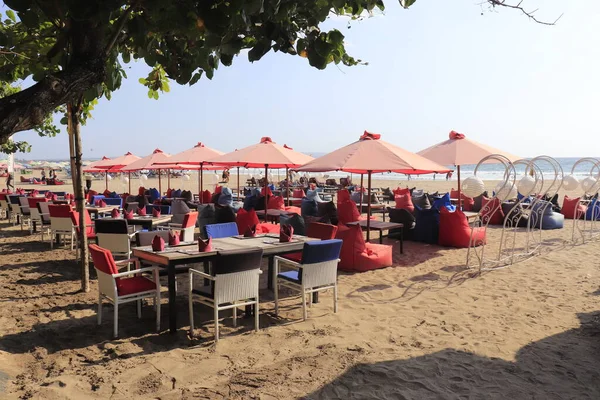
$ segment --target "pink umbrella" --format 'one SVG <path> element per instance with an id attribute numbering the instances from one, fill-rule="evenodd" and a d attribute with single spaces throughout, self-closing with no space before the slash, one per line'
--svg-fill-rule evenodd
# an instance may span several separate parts
<path id="1" fill-rule="evenodd" d="M 515 161 L 521 158 L 516 156 L 466 138 L 465 135 L 452 130 L 449 134 L 449 139 L 425 149 L 417 153 L 422 156 L 443 165 L 453 165 L 457 167 L 458 189 L 459 194 L 458 203 L 459 209 L 461 205 L 461 190 L 460 167 L 462 165 L 476 164 L 482 159 L 493 154 L 498 154 L 506 157 L 511 161 Z"/>
<path id="2" fill-rule="evenodd" d="M 104 172 L 104 170 L 102 169 L 97 169 L 96 166 L 97 165 L 107 160 L 111 160 L 108 157 L 104 156 L 102 156 L 104 157 L 100 160 L 95 161 L 87 165 L 83 170 L 83 172 L 89 173 L 98 172 Z"/>
<path id="3" fill-rule="evenodd" d="M 124 167 L 120 168 L 121 171 L 129 172 L 133 171 L 148 170 L 158 170 L 159 174 L 159 192 L 162 196 L 162 189 L 160 171 L 162 168 L 155 166 L 154 164 L 165 161 L 171 156 L 158 148 L 153 151 L 153 153 L 134 162 Z"/>
<path id="4" fill-rule="evenodd" d="M 199 196 L 202 202 L 203 180 L 203 168 L 205 163 L 209 160 L 224 154 L 221 152 L 205 146 L 203 143 L 199 142 L 192 148 L 171 156 L 168 160 L 155 163 L 157 167 L 162 165 L 162 168 L 179 169 L 194 169 L 199 170 Z M 239 185 L 239 172 L 238 174 L 238 187 Z"/>
<path id="5" fill-rule="evenodd" d="M 140 157 L 134 155 L 130 152 L 128 152 L 122 156 L 116 158 L 111 160 L 111 159 L 104 160 L 95 165 L 94 168 L 105 171 L 108 175 L 108 172 L 118 172 L 122 168 L 140 159 Z M 129 192 L 131 193 L 131 178 L 129 172 Z M 108 186 L 107 174 L 106 176 L 106 188 Z"/>
<path id="6" fill-rule="evenodd" d="M 371 173 L 390 172 L 409 174 L 422 174 L 448 172 L 448 169 L 432 161 L 380 139 L 381 135 L 365 131 L 359 140 L 326 155 L 315 159 L 296 169 L 300 171 L 314 172 L 341 171 L 368 175 L 368 196 L 370 197 L 371 190 Z M 369 238 L 371 207 L 370 198 L 367 205 L 367 241 Z"/>
<path id="7" fill-rule="evenodd" d="M 287 146 L 281 146 L 272 141 L 270 137 L 263 137 L 259 143 L 220 156 L 210 161 L 210 163 L 215 165 L 243 167 L 248 168 L 265 168 L 265 194 L 267 193 L 268 179 L 268 168 L 286 168 L 286 179 L 288 175 L 288 169 L 298 167 L 312 160 L 314 158 L 308 155 L 295 151 Z M 267 196 L 265 196 L 265 210 L 267 210 Z M 288 180 L 288 199 L 289 197 L 289 178 Z"/>

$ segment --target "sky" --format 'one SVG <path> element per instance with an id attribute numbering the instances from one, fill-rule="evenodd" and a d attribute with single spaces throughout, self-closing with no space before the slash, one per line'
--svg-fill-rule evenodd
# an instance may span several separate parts
<path id="1" fill-rule="evenodd" d="M 126 64 L 128 78 L 110 100 L 101 99 L 82 132 L 84 159 L 114 157 L 129 151 L 144 157 L 156 148 L 172 154 L 188 149 L 200 141 L 207 146 L 226 152 L 258 142 L 263 135 L 306 153 L 325 153 L 357 140 L 364 130 L 382 134 L 382 139 L 414 152 L 446 139 L 451 129 L 464 133 L 470 138 L 524 157 L 543 155 L 560 157 L 600 155 L 595 147 L 600 119 L 597 109 L 600 90 L 599 1 L 524 0 L 523 7 L 537 10 L 537 18 L 552 21 L 564 14 L 555 26 L 545 26 L 535 23 L 516 10 L 482 8 L 479 0 L 421 0 L 406 11 L 395 0 L 387 1 L 385 14 L 347 24 L 349 20 L 336 17 L 325 23 L 327 28 L 337 27 L 344 34 L 348 52 L 369 65 L 350 67 L 330 65 L 323 71 L 310 67 L 306 59 L 271 52 L 258 62 L 248 63 L 246 53 L 237 57 L 231 67 L 220 66 L 212 80 L 202 79 L 192 87 L 171 83 L 171 91 L 154 100 L 148 99 L 146 89 L 137 80 L 148 73 L 149 67 L 142 63 Z M 64 129 L 56 138 L 40 138 L 33 132 L 19 132 L 13 139 L 29 141 L 33 146 L 31 153 L 16 156 L 27 159 L 68 159 L 67 135 Z"/>

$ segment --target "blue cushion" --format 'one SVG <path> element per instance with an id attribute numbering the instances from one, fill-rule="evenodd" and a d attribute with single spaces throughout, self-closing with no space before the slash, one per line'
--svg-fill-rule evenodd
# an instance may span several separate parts
<path id="1" fill-rule="evenodd" d="M 301 264 L 311 264 L 335 260 L 339 259 L 339 257 L 343 241 L 339 239 L 326 240 L 309 242 L 304 243 L 302 254 L 302 259 Z"/>
<path id="2" fill-rule="evenodd" d="M 122 200 L 119 196 L 119 198 L 105 198 L 104 200 L 107 205 L 113 206 L 117 206 L 122 207 Z"/>
<path id="3" fill-rule="evenodd" d="M 207 237 L 211 237 L 216 239 L 219 238 L 223 238 L 235 236 L 239 235 L 237 224 L 234 222 L 228 222 L 230 223 L 214 224 L 210 224 L 205 226 L 206 233 Z"/>
<path id="4" fill-rule="evenodd" d="M 160 198 L 160 194 L 158 190 L 155 188 L 151 188 L 149 191 L 150 201 L 153 202 L 157 199 Z"/>
<path id="5" fill-rule="evenodd" d="M 93 195 L 91 201 L 92 199 L 91 204 L 94 205 L 95 205 L 97 201 L 101 199 L 104 200 L 106 197 L 103 195 Z"/>
<path id="6" fill-rule="evenodd" d="M 449 211 L 454 212 L 456 208 L 455 206 L 451 204 L 450 197 L 450 195 L 451 194 L 447 193 L 441 197 L 434 200 L 433 203 L 432 207 L 438 210 L 439 211 L 441 207 L 446 207 Z"/>
<path id="7" fill-rule="evenodd" d="M 278 277 L 280 277 L 286 280 L 296 283 L 301 283 L 301 274 L 296 270 L 293 270 L 284 272 L 278 274 Z"/>

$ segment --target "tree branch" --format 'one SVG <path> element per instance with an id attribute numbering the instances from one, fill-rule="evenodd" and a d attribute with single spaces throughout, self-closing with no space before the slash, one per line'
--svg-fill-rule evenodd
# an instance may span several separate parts
<path id="1" fill-rule="evenodd" d="M 115 44 L 126 22 L 134 7 L 138 3 L 130 5 L 121 17 L 119 21 L 117 22 L 117 26 L 113 36 L 105 50 L 105 55 L 108 56 Z"/>
<path id="2" fill-rule="evenodd" d="M 534 14 L 538 10 L 529 11 L 525 9 L 522 4 L 525 0 L 521 0 L 516 4 L 506 3 L 506 0 L 486 0 L 486 2 L 480 4 L 482 5 L 487 3 L 492 7 L 499 6 L 518 10 L 520 11 L 529 18 L 535 22 L 544 25 L 555 25 L 559 21 L 563 14 L 562 14 L 553 22 L 544 21 L 537 19 Z"/>

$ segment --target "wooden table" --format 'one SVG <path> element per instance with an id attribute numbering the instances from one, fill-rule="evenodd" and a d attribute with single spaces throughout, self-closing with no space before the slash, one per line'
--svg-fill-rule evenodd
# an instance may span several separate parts
<path id="1" fill-rule="evenodd" d="M 371 204 L 371 213 L 382 213 L 382 218 L 385 223 L 385 217 L 387 206 L 388 205 L 376 203 L 378 204 Z M 357 203 L 357 207 L 359 207 L 359 212 L 363 213 L 367 213 L 368 211 L 368 206 L 367 202 L 362 204 L 362 209 L 360 209 L 360 203 Z"/>
<path id="2" fill-rule="evenodd" d="M 104 207 L 94 206 L 86 206 L 86 210 L 91 214 L 94 214 L 94 218 L 96 218 L 97 219 L 99 214 L 102 214 L 111 213 L 113 209 L 118 208 L 120 207 L 116 206 L 108 206 Z"/>
<path id="3" fill-rule="evenodd" d="M 158 225 L 169 223 L 172 219 L 172 215 L 162 215 L 159 217 L 152 217 L 151 215 L 146 217 L 142 216 L 137 216 L 131 219 L 127 219 L 128 225 L 141 225 L 145 229 L 151 230 Z M 111 218 L 104 218 L 107 219 L 113 219 Z"/>
<path id="4" fill-rule="evenodd" d="M 479 219 L 479 213 L 477 212 L 467 211 L 463 211 L 466 217 L 469 222 L 477 222 Z"/>
<path id="5" fill-rule="evenodd" d="M 239 238 L 235 237 L 215 239 L 212 240 L 214 251 L 208 252 L 198 252 L 197 244 L 183 246 L 167 247 L 164 252 L 153 252 L 149 246 L 133 248 L 133 256 L 150 263 L 165 267 L 168 273 L 169 309 L 169 328 L 171 333 L 175 333 L 177 329 L 177 315 L 175 281 L 175 266 L 202 262 L 206 264 L 217 255 L 218 251 L 247 249 L 259 247 L 263 249 L 263 256 L 268 258 L 268 288 L 273 289 L 274 256 L 301 251 L 306 241 L 313 241 L 320 240 L 298 235 L 294 236 L 295 241 L 288 243 L 278 243 L 279 235 L 263 235 L 254 238 Z M 276 244 L 266 243 L 265 241 L 274 241 Z"/>
<path id="6" fill-rule="evenodd" d="M 381 245 L 383 242 L 383 231 L 393 229 L 400 229 L 400 253 L 403 254 L 403 229 L 404 225 L 402 223 L 386 222 L 371 220 L 370 223 L 370 231 L 379 231 L 380 233 L 379 241 Z M 362 220 L 358 221 L 352 222 L 345 224 L 350 226 L 357 225 L 361 226 L 362 230 L 366 230 L 367 226 L 367 220 Z"/>

